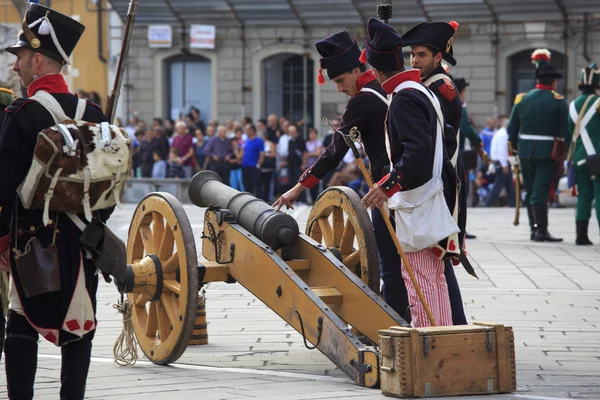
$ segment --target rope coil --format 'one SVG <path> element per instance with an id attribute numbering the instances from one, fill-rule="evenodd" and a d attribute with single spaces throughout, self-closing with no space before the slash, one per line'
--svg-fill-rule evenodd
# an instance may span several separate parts
<path id="1" fill-rule="evenodd" d="M 114 362 L 122 366 L 134 366 L 138 358 L 137 349 L 137 341 L 135 337 L 132 320 L 132 306 L 126 298 L 113 306 L 117 311 L 123 315 L 123 329 L 116 341 L 113 350 Z"/>

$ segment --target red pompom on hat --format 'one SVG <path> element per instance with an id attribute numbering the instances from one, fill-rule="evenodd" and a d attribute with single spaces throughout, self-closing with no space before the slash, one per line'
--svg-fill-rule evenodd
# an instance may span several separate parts
<path id="1" fill-rule="evenodd" d="M 454 29 L 456 32 L 459 26 L 459 23 L 455 21 L 451 21 L 450 23 L 449 21 L 449 25 L 451 25 Z"/>
<path id="2" fill-rule="evenodd" d="M 325 84 L 325 78 L 322 72 L 322 68 L 319 68 L 317 78 L 318 84 L 321 85 Z"/>
<path id="3" fill-rule="evenodd" d="M 368 63 L 367 62 L 366 55 L 366 49 L 367 48 L 363 49 L 359 58 L 359 61 L 364 64 Z"/>

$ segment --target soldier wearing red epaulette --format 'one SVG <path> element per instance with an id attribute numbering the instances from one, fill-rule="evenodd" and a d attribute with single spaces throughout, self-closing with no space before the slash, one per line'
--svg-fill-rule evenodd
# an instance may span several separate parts
<path id="1" fill-rule="evenodd" d="M 388 108 L 386 94 L 377 81 L 372 71 L 367 71 L 365 66 L 366 62 L 355 40 L 347 32 L 343 31 L 318 41 L 315 46 L 321 55 L 320 65 L 319 84 L 325 84 L 325 74 L 336 85 L 338 92 L 350 96 L 343 115 L 339 130 L 347 135 L 352 127 L 356 127 L 360 130 L 364 149 L 369 159 L 373 178 L 378 181 L 384 174 L 384 168 L 390 166 L 385 144 L 385 119 Z M 379 210 L 374 208 L 372 215 L 374 232 L 380 256 L 380 272 L 383 283 L 382 292 L 385 300 L 400 316 L 407 316 L 408 298 L 399 267 L 401 260 Z M 331 171 L 341 163 L 349 148 L 344 139 L 339 132 L 335 132 L 331 143 L 312 166 L 305 171 L 294 188 L 282 195 L 273 205 L 279 209 L 283 204 L 289 209 L 303 191 L 314 187 Z"/>
<path id="2" fill-rule="evenodd" d="M 422 82 L 435 94 L 442 106 L 445 122 L 453 128 L 457 135 L 446 135 L 444 139 L 447 153 L 456 169 L 458 178 L 463 183 L 460 188 L 458 207 L 455 213 L 460 230 L 459 239 L 461 249 L 466 250 L 465 237 L 467 214 L 467 187 L 465 183 L 467 178 L 459 152 L 458 134 L 460 129 L 463 109 L 458 89 L 441 64 L 443 59 L 454 67 L 457 63 L 453 55 L 453 41 L 458 23 L 453 21 L 449 23 L 439 22 L 427 22 L 421 23 L 412 28 L 401 37 L 405 45 L 411 45 L 411 63 L 414 68 L 419 69 Z M 445 260 L 445 273 L 447 280 L 452 308 L 452 318 L 455 325 L 467 324 L 459 286 L 455 274 L 452 260 Z"/>
<path id="3" fill-rule="evenodd" d="M 396 233 L 437 325 L 452 325 L 452 316 L 444 268 L 444 259 L 458 255 L 458 227 L 450 211 L 456 207 L 457 193 L 456 173 L 444 148 L 444 134 L 454 134 L 451 127 L 445 123 L 439 100 L 421 83 L 419 70 L 405 71 L 401 37 L 389 26 L 373 18 L 368 23 L 369 39 L 366 43 L 366 57 L 383 88 L 391 97 L 387 121 L 387 147 L 391 162 L 390 170 L 369 192 L 363 199 L 365 206 L 372 208 L 382 206 L 386 201 L 390 210 L 394 210 Z M 424 307 L 419 299 L 414 285 L 408 274 L 406 265 L 402 265 L 402 272 L 408 291 L 411 307 L 412 325 L 416 327 L 430 326 Z"/>
<path id="4" fill-rule="evenodd" d="M 29 210 L 24 208 L 17 194 L 18 187 L 24 180 L 32 163 L 38 132 L 55 125 L 53 117 L 47 109 L 36 101 L 21 97 L 9 105 L 0 138 L 0 170 L 3 174 L 0 184 L 0 266 L 11 268 L 10 312 L 8 316 L 6 345 L 5 349 L 8 396 L 14 399 L 32 399 L 35 378 L 39 335 L 61 348 L 62 359 L 60 399 L 83 399 L 91 355 L 92 341 L 96 325 L 95 313 L 98 279 L 95 264 L 83 257 L 79 240 L 82 231 L 63 213 L 51 212 L 47 227 L 43 222 L 43 210 Z M 5 50 L 18 56 L 13 68 L 30 97 L 43 90 L 55 98 L 69 117 L 75 117 L 78 97 L 70 92 L 60 70 L 69 66 L 69 58 L 85 28 L 82 24 L 49 8 L 30 2 L 17 43 Z M 54 244 L 57 252 L 60 275 L 60 290 L 26 297 L 22 284 L 32 277 L 20 276 L 15 259 L 17 252 L 22 256 L 28 252 L 28 242 L 35 238 L 44 249 Z M 91 122 L 108 121 L 99 106 L 88 102 L 82 119 Z M 113 209 L 95 211 L 95 217 L 103 221 L 107 220 Z"/>

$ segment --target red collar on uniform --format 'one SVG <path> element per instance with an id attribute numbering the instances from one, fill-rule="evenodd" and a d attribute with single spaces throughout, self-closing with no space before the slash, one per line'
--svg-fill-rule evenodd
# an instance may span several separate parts
<path id="1" fill-rule="evenodd" d="M 28 97 L 32 97 L 37 91 L 42 90 L 51 93 L 62 94 L 66 94 L 70 93 L 67 85 L 62 74 L 48 74 L 40 77 L 36 79 L 32 82 L 28 88 Z"/>
<path id="2" fill-rule="evenodd" d="M 397 74 L 385 81 L 382 86 L 386 93 L 391 94 L 393 93 L 397 86 L 406 81 L 410 81 L 421 82 L 420 71 L 417 69 L 412 69 Z"/>
<path id="3" fill-rule="evenodd" d="M 376 80 L 376 78 L 372 70 L 368 70 L 360 75 L 357 79 L 357 92 L 361 90 L 366 84 L 374 80 Z"/>
<path id="4" fill-rule="evenodd" d="M 549 90 L 551 91 L 555 89 L 550 85 L 536 84 L 535 88 L 538 89 L 545 90 Z"/>

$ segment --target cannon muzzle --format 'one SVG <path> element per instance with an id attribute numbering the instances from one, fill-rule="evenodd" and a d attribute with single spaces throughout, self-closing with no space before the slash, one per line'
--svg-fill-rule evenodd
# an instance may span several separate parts
<path id="1" fill-rule="evenodd" d="M 207 207 L 211 205 L 230 210 L 240 225 L 275 250 L 280 248 L 293 246 L 299 236 L 299 228 L 296 220 L 290 215 L 276 211 L 264 201 L 257 198 L 248 193 L 238 191 L 222 183 L 220 176 L 212 171 L 201 171 L 194 176 L 190 182 L 188 190 L 189 196 L 192 202 L 199 207 Z"/>

